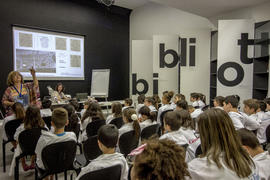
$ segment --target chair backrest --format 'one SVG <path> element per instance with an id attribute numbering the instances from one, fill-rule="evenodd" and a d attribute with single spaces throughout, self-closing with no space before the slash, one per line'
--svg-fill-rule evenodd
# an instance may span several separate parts
<path id="1" fill-rule="evenodd" d="M 52 144 L 51 144 L 45 147 L 44 148 L 41 153 L 42 162 L 43 162 L 45 168 L 49 173 L 50 174 L 54 174 L 62 172 L 66 170 L 72 170 L 73 168 L 73 164 L 76 154 L 76 142 L 71 140 L 72 141 L 60 142 Z"/>
<path id="2" fill-rule="evenodd" d="M 121 135 L 119 139 L 119 144 L 120 152 L 126 157 L 130 152 L 136 148 L 137 148 L 139 141 L 140 140 L 136 137 L 135 132 L 134 130 L 127 132 Z"/>
<path id="3" fill-rule="evenodd" d="M 91 180 L 89 179 L 98 180 L 120 180 L 121 176 L 121 165 L 117 165 L 109 167 L 94 171 L 88 173 L 82 176 L 79 180 Z"/>
<path id="4" fill-rule="evenodd" d="M 34 129 L 29 129 L 22 131 L 19 135 L 18 139 L 20 147 L 22 151 L 22 154 L 27 155 L 34 155 L 35 153 L 35 151 L 36 145 L 38 141 L 41 134 L 41 128 L 32 128 Z"/>
<path id="5" fill-rule="evenodd" d="M 197 148 L 195 152 L 195 156 L 196 158 L 200 155 L 202 154 L 201 143 Z"/>
<path id="6" fill-rule="evenodd" d="M 88 161 L 91 160 L 92 160 L 96 158 L 100 155 L 102 154 L 102 152 L 99 148 L 97 140 L 97 135 L 89 137 L 88 138 L 88 139 L 82 143 L 83 145 L 83 152 L 85 157 Z"/>
<path id="7" fill-rule="evenodd" d="M 164 126 L 164 122 L 163 121 L 164 117 L 167 112 L 174 111 L 172 109 L 168 109 L 170 110 L 163 111 L 160 116 L 160 121 L 162 129 Z"/>
<path id="8" fill-rule="evenodd" d="M 14 141 L 14 135 L 16 131 L 16 129 L 20 126 L 23 121 L 22 119 L 15 119 L 17 120 L 12 120 L 7 122 L 5 125 L 5 131 L 9 142 L 10 141 Z"/>
<path id="9" fill-rule="evenodd" d="M 46 125 L 50 130 L 51 128 L 51 120 L 52 122 L 51 116 L 49 116 L 41 118 L 43 119 Z"/>
<path id="10" fill-rule="evenodd" d="M 80 131 L 80 124 L 78 123 L 74 131 L 75 134 L 78 140 L 79 137 Z"/>
<path id="11" fill-rule="evenodd" d="M 97 135 L 98 130 L 101 126 L 106 124 L 105 120 L 95 120 L 91 122 L 87 125 L 86 130 L 87 136 L 90 137 L 96 135 Z"/>
<path id="12" fill-rule="evenodd" d="M 158 135 L 159 128 L 159 124 L 153 124 L 155 125 L 151 125 L 149 126 L 144 128 L 141 133 L 141 138 L 142 140 L 147 139 L 153 135 L 156 135 L 154 134 Z"/>
<path id="13" fill-rule="evenodd" d="M 114 124 L 119 130 L 121 128 L 124 123 L 122 117 L 119 117 L 114 119 L 108 124 Z"/>
<path id="14" fill-rule="evenodd" d="M 270 143 L 270 125 L 268 125 L 266 129 L 266 135 L 267 143 Z"/>
<path id="15" fill-rule="evenodd" d="M 210 108 L 210 105 L 205 105 L 202 109 L 202 111 L 205 111 Z"/>

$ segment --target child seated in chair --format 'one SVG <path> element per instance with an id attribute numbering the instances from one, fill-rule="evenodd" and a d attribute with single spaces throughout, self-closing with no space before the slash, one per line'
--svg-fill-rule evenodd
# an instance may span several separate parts
<path id="1" fill-rule="evenodd" d="M 76 180 L 78 180 L 84 175 L 88 173 L 93 171 L 98 170 L 116 165 L 121 165 L 121 180 L 125 180 L 127 179 L 128 171 L 128 165 L 123 155 L 115 151 L 117 145 L 118 137 L 118 130 L 116 126 L 111 124 L 106 124 L 108 125 L 103 125 L 98 131 L 98 145 L 103 154 L 98 157 L 89 163 L 86 167 L 82 168 L 82 169 Z"/>
<path id="2" fill-rule="evenodd" d="M 64 142 L 74 140 L 75 142 L 77 141 L 76 134 L 75 136 L 74 132 L 65 132 L 65 126 L 68 125 L 68 115 L 67 111 L 63 108 L 57 108 L 53 110 L 52 115 L 52 121 L 51 123 L 54 128 L 55 129 L 54 134 L 50 132 L 46 131 L 42 131 L 42 133 L 36 146 L 35 152 L 36 154 L 36 163 L 39 169 L 45 169 L 41 157 L 42 149 L 51 144 L 52 144 L 60 142 Z M 49 178 L 52 179 L 52 176 Z"/>

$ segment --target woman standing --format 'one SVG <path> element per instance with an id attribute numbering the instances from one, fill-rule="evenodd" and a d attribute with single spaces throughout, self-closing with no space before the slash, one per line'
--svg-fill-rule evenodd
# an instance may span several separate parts
<path id="1" fill-rule="evenodd" d="M 2 99 L 2 104 L 6 111 L 6 116 L 8 116 L 12 114 L 11 106 L 16 102 L 20 102 L 25 108 L 29 105 L 37 105 L 39 108 L 41 105 L 40 101 L 38 101 L 38 99 L 40 95 L 39 88 L 39 84 L 35 74 L 36 71 L 32 67 L 30 70 L 33 80 L 33 82 L 25 83 L 24 84 L 23 77 L 18 71 L 11 71 L 8 76 L 7 81 L 8 88 L 6 89 Z"/>

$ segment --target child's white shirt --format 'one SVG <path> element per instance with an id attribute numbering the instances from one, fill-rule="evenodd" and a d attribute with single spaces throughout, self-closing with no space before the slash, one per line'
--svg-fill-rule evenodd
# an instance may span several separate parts
<path id="1" fill-rule="evenodd" d="M 23 122 L 16 130 L 15 134 L 14 135 L 14 140 L 18 141 L 19 134 L 23 131 L 25 130 Z"/>
<path id="2" fill-rule="evenodd" d="M 266 134 L 266 129 L 268 126 L 269 124 L 270 126 L 270 118 L 269 120 L 265 120 L 261 122 L 260 126 L 257 131 L 257 137 L 259 141 L 261 144 L 266 142 L 267 141 Z"/>
<path id="3" fill-rule="evenodd" d="M 202 112 L 203 114 L 203 111 L 202 110 L 198 108 L 199 109 L 196 109 L 190 114 L 192 119 L 194 119 L 198 117 Z"/>
<path id="4" fill-rule="evenodd" d="M 264 179 L 267 180 L 270 178 L 270 157 L 268 151 L 266 151 L 264 152 L 259 154 L 253 157 L 254 162 L 255 162 L 257 167 L 259 171 L 259 175 L 262 180 Z"/>
<path id="5" fill-rule="evenodd" d="M 150 112 L 157 112 L 157 110 L 153 105 L 149 105 L 151 106 L 148 106 L 150 110 Z"/>
<path id="6" fill-rule="evenodd" d="M 136 107 L 136 113 L 139 114 L 139 110 L 145 105 L 143 104 L 138 104 Z"/>
<path id="7" fill-rule="evenodd" d="M 172 110 L 171 105 L 170 104 L 166 104 L 162 106 L 161 106 L 158 111 L 157 121 L 160 125 L 161 123 L 161 119 L 160 118 L 162 117 L 160 117 L 162 113 L 163 112 L 168 110 Z"/>
<path id="8" fill-rule="evenodd" d="M 258 124 L 260 124 L 262 120 L 260 119 L 257 113 L 256 114 L 252 114 L 248 116 L 249 118 L 253 120 L 258 122 Z"/>
<path id="9" fill-rule="evenodd" d="M 152 120 L 148 119 L 144 120 L 143 122 L 139 123 L 141 130 L 141 131 L 145 128 L 152 125 L 157 124 L 157 122 L 155 121 L 152 122 Z"/>
<path id="10" fill-rule="evenodd" d="M 40 109 L 41 118 L 42 117 L 48 117 L 52 116 L 52 112 L 50 108 L 45 108 L 47 109 Z"/>
<path id="11" fill-rule="evenodd" d="M 253 116 L 248 116 L 248 115 L 242 112 L 238 112 L 245 118 L 242 118 L 242 121 L 241 121 L 245 128 L 251 131 L 256 130 L 258 129 L 260 124 L 259 123 L 256 119 L 257 119 L 257 118 L 256 114 L 252 115 Z"/>
<path id="12" fill-rule="evenodd" d="M 243 128 L 244 128 L 244 126 L 242 122 L 243 117 L 244 118 L 240 113 L 234 112 L 229 112 L 228 114 L 232 120 L 234 126 L 236 130 Z"/>
<path id="13" fill-rule="evenodd" d="M 199 102 L 198 101 L 194 101 L 192 104 L 193 107 L 195 108 L 199 107 Z"/>
<path id="14" fill-rule="evenodd" d="M 108 116 L 106 120 L 106 124 L 109 124 L 114 118 L 115 120 L 114 114 L 112 114 Z"/>
<path id="15" fill-rule="evenodd" d="M 235 172 L 230 169 L 222 162 L 222 158 L 220 158 L 220 162 L 222 166 L 220 170 L 217 166 L 211 159 L 209 164 L 208 161 L 206 157 L 202 157 L 204 158 L 197 158 L 188 163 L 188 169 L 190 173 L 192 179 L 199 180 L 237 180 L 241 179 L 246 180 L 259 180 L 259 173 L 258 168 L 254 167 L 254 169 L 252 166 L 252 172 L 250 176 L 246 178 L 239 178 Z"/>
<path id="16" fill-rule="evenodd" d="M 159 139 L 161 140 L 164 139 L 172 140 L 173 141 L 178 145 L 182 146 L 188 144 L 188 141 L 182 133 L 182 132 L 178 130 L 176 131 L 172 131 L 162 135 Z"/>
<path id="17" fill-rule="evenodd" d="M 81 114 L 81 118 L 79 119 L 81 119 L 86 111 L 86 109 L 82 109 L 80 113 Z"/>
<path id="18" fill-rule="evenodd" d="M 224 110 L 224 108 L 220 106 L 217 106 L 213 108 Z"/>
<path id="19" fill-rule="evenodd" d="M 126 160 L 122 154 L 115 152 L 117 153 L 111 154 L 103 154 L 98 157 L 90 162 L 86 167 L 82 168 L 82 169 L 76 180 L 79 180 L 83 175 L 93 171 L 102 169 L 116 165 L 121 165 L 121 176 L 120 180 L 127 180 L 128 178 L 128 165 L 126 161 Z"/>
<path id="20" fill-rule="evenodd" d="M 42 133 L 37 143 L 35 151 L 36 155 L 36 163 L 39 168 L 44 169 L 44 166 L 41 157 L 42 150 L 47 146 L 51 144 L 57 143 L 60 142 L 73 141 L 77 142 L 77 140 L 76 135 L 72 132 L 65 132 L 65 134 L 61 136 L 57 136 L 57 135 L 47 131 L 43 131 L 42 129 Z"/>
<path id="21" fill-rule="evenodd" d="M 205 103 L 201 100 L 199 100 L 197 101 L 200 109 L 203 109 L 201 108 L 205 107 Z"/>
<path id="22" fill-rule="evenodd" d="M 8 116 L 3 119 L 3 125 L 2 123 L 3 131 L 3 136 L 2 136 L 4 140 L 8 141 L 6 140 L 8 140 L 5 130 L 5 126 L 7 122 L 14 120 L 16 120 L 16 116 L 17 115 L 13 114 L 9 116 Z"/>
<path id="23" fill-rule="evenodd" d="M 120 139 L 121 135 L 127 132 L 134 130 L 133 126 L 133 122 L 129 122 L 131 123 L 125 123 L 119 130 L 119 137 Z"/>
<path id="24" fill-rule="evenodd" d="M 173 102 L 169 105 L 171 105 L 171 109 L 175 110 L 177 105 Z"/>

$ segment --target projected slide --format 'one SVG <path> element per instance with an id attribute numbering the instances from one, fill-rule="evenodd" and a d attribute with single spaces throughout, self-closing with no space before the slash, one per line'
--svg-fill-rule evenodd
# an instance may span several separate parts
<path id="1" fill-rule="evenodd" d="M 84 36 L 81 36 L 63 33 L 59 33 L 48 31 L 33 29 L 18 27 L 13 26 L 13 38 L 14 66 L 14 70 L 21 72 L 25 79 L 30 79 L 31 77 L 29 70 L 32 66 L 35 68 L 38 79 L 49 80 L 84 80 Z"/>

